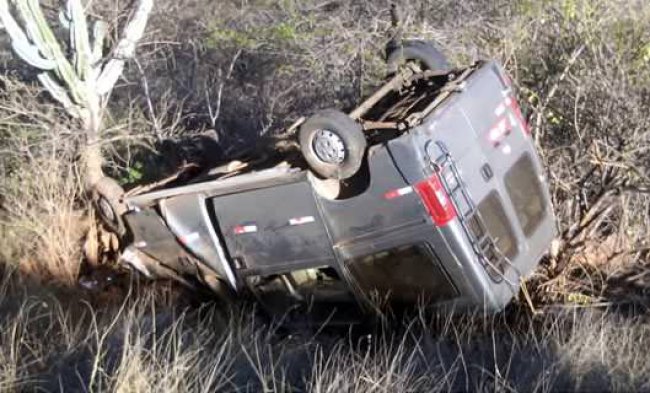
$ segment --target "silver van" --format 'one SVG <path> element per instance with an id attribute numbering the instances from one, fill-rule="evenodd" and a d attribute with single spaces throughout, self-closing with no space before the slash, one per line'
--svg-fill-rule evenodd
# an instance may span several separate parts
<path id="1" fill-rule="evenodd" d="M 521 280 L 536 267 L 555 235 L 555 222 L 544 173 L 508 77 L 499 64 L 489 61 L 454 70 L 420 54 L 433 49 L 420 44 L 400 49 L 402 54 L 416 53 L 374 94 L 347 114 L 329 109 L 297 122 L 279 138 L 284 149 L 261 160 L 259 156 L 226 164 L 190 181 L 136 195 L 127 193 L 121 200 L 123 215 L 106 210 L 102 215 L 110 226 L 121 229 L 129 244 L 123 252 L 123 260 L 149 277 L 171 277 L 193 285 L 199 282 L 224 297 L 253 296 L 272 314 L 307 313 L 325 321 L 416 305 L 460 311 L 470 309 L 500 311 L 518 292 Z"/>

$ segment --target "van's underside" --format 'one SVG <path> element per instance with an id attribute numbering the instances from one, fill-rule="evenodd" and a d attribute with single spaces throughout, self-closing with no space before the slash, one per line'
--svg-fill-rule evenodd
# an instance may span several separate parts
<path id="1" fill-rule="evenodd" d="M 449 72 L 421 71 L 414 65 L 410 64 L 394 76 L 375 93 L 350 112 L 349 116 L 362 124 L 370 145 L 374 145 L 393 139 L 407 130 L 416 126 L 453 92 L 462 89 L 462 83 L 482 63 L 478 63 L 467 68 Z M 275 168 L 289 172 L 294 168 L 301 170 L 307 169 L 294 137 L 297 129 L 306 118 L 300 118 L 282 133 L 274 136 L 266 143 L 244 152 L 232 160 L 204 171 L 188 179 L 183 176 L 182 170 L 168 178 L 147 186 L 137 187 L 126 193 L 126 201 L 133 206 L 154 205 L 157 200 L 174 195 L 197 192 L 205 187 L 191 187 L 196 184 L 211 182 Z M 253 183 L 258 181 L 254 178 L 244 183 Z"/>

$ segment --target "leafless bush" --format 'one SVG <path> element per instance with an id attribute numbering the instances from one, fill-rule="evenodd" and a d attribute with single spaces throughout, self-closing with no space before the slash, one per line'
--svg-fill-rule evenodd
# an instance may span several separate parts
<path id="1" fill-rule="evenodd" d="M 650 133 L 650 121 L 647 116 L 650 76 L 647 53 L 648 32 L 640 26 L 647 26 L 650 20 L 650 11 L 640 3 L 616 2 L 576 2 L 549 5 L 534 12 L 538 18 L 528 22 L 525 37 L 515 52 L 515 70 L 523 95 L 532 110 L 530 120 L 536 142 L 548 169 L 555 209 L 559 219 L 560 243 L 559 258 L 553 259 L 541 281 L 563 276 L 553 284 L 566 283 L 565 291 L 556 286 L 546 286 L 562 296 L 552 295 L 553 301 L 565 300 L 567 292 L 573 291 L 585 293 L 593 300 L 601 300 L 609 277 L 639 265 L 646 257 L 648 221 L 646 213 L 649 209 L 646 147 Z"/>
<path id="2" fill-rule="evenodd" d="M 0 166 L 2 173 L 0 180 L 0 192 L 2 196 L 0 216 L 0 256 L 4 264 L 20 267 L 24 272 L 47 279 L 53 278 L 65 283 L 74 283 L 79 270 L 81 259 L 80 251 L 81 239 L 85 232 L 86 224 L 83 218 L 84 203 L 81 199 L 75 169 L 74 147 L 76 138 L 54 108 L 46 104 L 39 103 L 38 96 L 40 92 L 7 78 L 1 80 L 5 88 L 2 99 L 0 129 L 3 138 Z"/>
<path id="3" fill-rule="evenodd" d="M 608 278 L 646 258 L 648 219 L 648 197 L 647 161 L 645 149 L 648 140 L 649 54 L 648 40 L 649 10 L 642 2 L 570 0 L 546 3 L 469 1 L 461 2 L 400 1 L 406 35 L 435 40 L 455 63 L 461 65 L 482 58 L 496 58 L 504 63 L 514 78 L 537 145 L 548 170 L 556 213 L 559 218 L 558 250 L 537 282 L 545 282 L 563 275 L 570 283 L 565 289 L 545 287 L 536 292 L 540 300 L 563 301 L 570 292 L 584 292 L 594 302 L 602 298 Z M 166 42 L 152 41 L 140 55 L 141 67 L 129 77 L 136 89 L 127 90 L 126 97 L 144 108 L 160 108 L 158 114 L 175 113 L 171 120 L 160 118 L 152 123 L 174 125 L 160 135 L 177 139 L 211 128 L 218 147 L 208 155 L 222 158 L 253 143 L 259 135 L 278 131 L 298 117 L 324 107 L 348 108 L 382 79 L 384 70 L 381 58 L 389 29 L 389 2 L 278 2 L 258 3 L 224 2 L 191 7 L 163 1 L 152 21 L 155 33 L 175 38 Z M 601 285 L 581 285 L 595 272 L 604 274 Z M 185 160 L 198 160 L 201 151 L 188 149 Z M 142 75 L 148 80 L 146 100 L 141 97 Z M 147 116 L 154 116 L 156 109 L 141 111 Z"/>

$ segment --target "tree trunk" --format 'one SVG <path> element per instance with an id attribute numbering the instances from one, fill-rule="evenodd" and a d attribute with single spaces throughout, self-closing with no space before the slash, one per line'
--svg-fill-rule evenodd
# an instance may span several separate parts
<path id="1" fill-rule="evenodd" d="M 92 143 L 86 143 L 81 153 L 81 162 L 82 172 L 81 174 L 85 190 L 89 192 L 93 191 L 95 187 L 105 176 L 102 168 L 104 161 L 101 150 L 100 144 L 96 142 Z"/>
<path id="2" fill-rule="evenodd" d="M 82 180 L 86 192 L 92 193 L 97 191 L 97 186 L 107 178 L 103 171 L 104 159 L 102 151 L 101 135 L 102 123 L 102 108 L 98 96 L 88 102 L 88 110 L 85 115 L 81 120 L 81 124 L 84 130 L 84 137 L 81 155 Z M 111 197 L 118 197 L 121 195 L 115 195 Z"/>
<path id="3" fill-rule="evenodd" d="M 91 197 L 98 216 L 109 230 L 105 231 L 101 225 L 88 232 L 85 248 L 88 261 L 92 266 L 101 263 L 99 256 L 104 252 L 113 253 L 119 250 L 119 239 L 127 232 L 122 216 L 127 210 L 122 198 L 124 191 L 117 181 L 105 175 L 103 171 L 104 158 L 101 147 L 99 135 L 100 123 L 86 122 L 95 126 L 86 128 L 85 139 L 80 153 L 81 159 L 81 179 L 84 189 Z"/>

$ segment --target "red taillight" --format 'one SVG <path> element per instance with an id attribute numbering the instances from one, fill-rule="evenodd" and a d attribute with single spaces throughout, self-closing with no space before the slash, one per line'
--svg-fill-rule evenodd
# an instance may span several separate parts
<path id="1" fill-rule="evenodd" d="M 508 99 L 510 102 L 510 106 L 512 111 L 517 118 L 525 134 L 530 134 L 530 129 L 528 125 L 526 120 L 523 115 L 520 107 L 517 101 L 514 97 L 508 97 L 507 101 Z"/>
<path id="2" fill-rule="evenodd" d="M 445 190 L 438 176 L 434 174 L 429 178 L 418 183 L 415 187 L 427 210 L 436 225 L 441 226 L 446 224 L 457 216 L 451 200 Z"/>
<path id="3" fill-rule="evenodd" d="M 503 92 L 505 97 L 505 102 L 497 107 L 496 113 L 498 117 L 502 114 L 504 106 L 510 108 L 512 112 L 516 117 L 520 124 L 522 128 L 524 133 L 529 135 L 531 131 L 529 126 L 521 111 L 520 107 L 514 95 L 513 91 L 512 82 L 509 76 L 502 70 L 497 68 L 496 73 L 505 89 Z"/>

